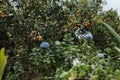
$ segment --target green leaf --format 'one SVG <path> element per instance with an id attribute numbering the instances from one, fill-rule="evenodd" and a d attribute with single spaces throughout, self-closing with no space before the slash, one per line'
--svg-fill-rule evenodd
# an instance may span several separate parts
<path id="1" fill-rule="evenodd" d="M 90 80 L 99 80 L 99 75 L 92 75 Z"/>
<path id="2" fill-rule="evenodd" d="M 107 80 L 111 80 L 113 77 L 113 75 L 111 74 L 107 75 L 106 78 Z"/>
<path id="3" fill-rule="evenodd" d="M 78 73 L 75 69 L 73 72 L 72 70 L 71 76 L 67 79 L 69 80 L 73 80 L 77 78 Z"/>
<path id="4" fill-rule="evenodd" d="M 120 54 L 120 48 L 119 48 L 116 46 L 113 48 L 118 51 Z"/>
<path id="5" fill-rule="evenodd" d="M 118 42 L 120 45 L 120 36 L 116 33 L 114 29 L 106 23 L 104 22 L 101 23 L 104 24 L 109 31 L 115 38 Z"/>
<path id="6" fill-rule="evenodd" d="M 79 78 L 81 78 L 86 75 L 86 71 L 80 71 L 80 73 L 78 75 Z"/>
<path id="7" fill-rule="evenodd" d="M 7 62 L 7 56 L 5 56 L 5 49 L 3 47 L 0 52 L 0 80 L 2 79 L 2 76 L 4 72 L 5 66 Z"/>
<path id="8" fill-rule="evenodd" d="M 63 72 L 60 76 L 61 79 L 62 77 L 62 80 L 66 80 L 65 79 L 67 80 L 68 77 L 70 77 L 70 73 L 68 72 Z"/>

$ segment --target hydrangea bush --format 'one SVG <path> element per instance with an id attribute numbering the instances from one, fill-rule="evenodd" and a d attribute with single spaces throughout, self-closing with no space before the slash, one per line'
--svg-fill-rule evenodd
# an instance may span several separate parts
<path id="1" fill-rule="evenodd" d="M 120 54 L 119 44 L 115 40 L 107 29 L 106 29 L 104 24 L 100 24 L 96 22 L 98 18 L 109 24 L 119 35 L 120 31 L 120 25 L 119 23 L 120 19 L 116 11 L 111 9 L 111 10 L 102 13 L 102 5 L 105 4 L 105 0 L 48 0 L 18 0 L 11 2 L 4 0 L 0 0 L 0 33 L 6 33 L 4 34 L 0 34 L 1 38 L 0 39 L 0 44 L 6 48 L 6 54 L 9 56 L 5 71 L 3 76 L 3 80 L 49 80 L 47 79 L 54 80 L 72 80 L 76 79 L 97 80 L 119 80 L 120 70 L 120 63 L 119 59 L 120 57 L 119 52 Z"/>

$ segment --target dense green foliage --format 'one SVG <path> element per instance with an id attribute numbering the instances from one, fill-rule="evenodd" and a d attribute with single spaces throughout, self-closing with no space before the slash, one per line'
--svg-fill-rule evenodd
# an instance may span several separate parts
<path id="1" fill-rule="evenodd" d="M 10 2 L 6 2 L 2 0 L 0 2 L 0 37 L 1 35 L 0 42 L 0 47 L 6 47 L 6 54 L 9 55 L 8 61 L 3 78 L 3 80 L 72 80 L 76 79 L 91 80 L 109 80 L 113 79 L 118 80 L 120 79 L 119 74 L 120 76 L 120 48 L 119 50 L 120 45 L 107 29 L 106 29 L 104 24 L 97 23 L 96 19 L 99 18 L 103 20 L 104 22 L 109 24 L 116 32 L 119 37 L 120 31 L 120 19 L 116 11 L 111 9 L 111 10 L 102 13 L 102 6 L 106 2 L 102 0 L 65 0 L 67 1 L 61 0 L 18 0 L 18 6 L 16 9 Z M 84 25 L 86 30 L 90 31 L 93 35 L 93 39 L 87 39 L 79 40 L 75 35 L 75 31 L 82 25 Z M 77 59 L 76 65 L 74 65 L 74 60 Z"/>

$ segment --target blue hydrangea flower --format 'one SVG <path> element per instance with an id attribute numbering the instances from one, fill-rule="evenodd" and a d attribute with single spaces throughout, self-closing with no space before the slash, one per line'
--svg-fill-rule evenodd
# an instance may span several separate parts
<path id="1" fill-rule="evenodd" d="M 90 39 L 90 40 L 93 39 L 93 36 L 91 32 L 88 32 L 85 36 L 85 38 Z"/>
<path id="2" fill-rule="evenodd" d="M 98 56 L 100 58 L 104 58 L 106 56 L 102 53 L 99 53 Z"/>
<path id="3" fill-rule="evenodd" d="M 47 42 L 42 42 L 40 45 L 41 48 L 49 48 L 50 46 L 51 45 Z"/>
<path id="4" fill-rule="evenodd" d="M 87 39 L 92 40 L 93 38 L 93 36 L 91 32 L 89 31 L 85 31 L 85 33 L 83 33 L 81 28 L 83 28 L 83 25 L 82 27 L 77 29 L 74 34 L 75 34 L 75 36 L 79 39 Z"/>

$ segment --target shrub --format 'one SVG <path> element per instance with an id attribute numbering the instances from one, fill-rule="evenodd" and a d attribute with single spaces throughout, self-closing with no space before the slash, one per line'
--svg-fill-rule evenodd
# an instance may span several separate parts
<path id="1" fill-rule="evenodd" d="M 120 78 L 115 76 L 119 74 L 119 53 L 118 55 L 119 50 L 116 46 L 117 44 L 112 38 L 109 32 L 103 27 L 104 25 L 96 23 L 97 22 L 93 20 L 98 17 L 107 23 L 108 22 L 119 34 L 119 19 L 118 15 L 116 11 L 110 10 L 106 12 L 102 12 L 102 6 L 105 2 L 101 0 L 75 0 L 77 1 L 69 0 L 65 0 L 67 1 L 61 0 L 27 0 L 23 0 L 16 2 L 17 4 L 13 6 L 10 2 L 8 2 L 1 0 L 0 3 L 0 28 L 1 26 L 0 33 L 4 31 L 5 36 L 2 35 L 0 39 L 1 45 L 6 47 L 6 54 L 9 54 L 8 62 L 5 71 L 3 79 L 9 80 L 13 80 L 13 79 L 17 80 L 46 79 L 62 79 L 66 79 L 70 76 L 75 73 L 75 77 L 75 78 L 104 79 L 111 79 L 111 78 L 115 79 Z M 92 40 L 86 39 L 80 40 L 74 35 L 76 30 L 82 26 L 85 28 L 81 30 L 81 33 L 90 32 L 91 34 L 86 37 Z M 80 64 L 74 67 L 72 61 L 77 58 Z M 99 58 L 98 55 L 100 53 L 104 53 L 104 58 Z M 79 73 L 76 73 L 76 69 L 78 69 Z M 63 78 L 63 74 L 66 75 L 65 78 Z M 113 74 L 112 71 L 116 71 Z M 111 67 L 107 67 L 107 65 Z M 112 21 L 110 21 L 113 20 L 113 24 Z M 41 43 L 44 42 L 44 46 L 43 43 Z"/>

